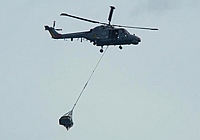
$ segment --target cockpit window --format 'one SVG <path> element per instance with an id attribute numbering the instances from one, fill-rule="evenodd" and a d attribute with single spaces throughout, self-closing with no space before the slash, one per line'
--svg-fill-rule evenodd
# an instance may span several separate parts
<path id="1" fill-rule="evenodd" d="M 122 33 L 129 34 L 131 34 L 125 29 L 121 29 L 122 31 Z"/>

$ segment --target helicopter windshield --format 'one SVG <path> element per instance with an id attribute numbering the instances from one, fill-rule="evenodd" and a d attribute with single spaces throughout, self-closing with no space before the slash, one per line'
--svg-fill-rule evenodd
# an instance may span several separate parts
<path id="1" fill-rule="evenodd" d="M 131 34 L 125 29 L 121 29 L 122 31 L 122 33 L 129 34 Z"/>

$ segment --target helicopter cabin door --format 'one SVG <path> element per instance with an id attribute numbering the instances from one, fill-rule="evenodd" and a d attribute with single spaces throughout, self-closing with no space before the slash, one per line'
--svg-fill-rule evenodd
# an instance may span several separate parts
<path id="1" fill-rule="evenodd" d="M 109 30 L 109 38 L 116 40 L 118 37 L 119 39 L 119 29 L 112 29 L 114 30 Z"/>

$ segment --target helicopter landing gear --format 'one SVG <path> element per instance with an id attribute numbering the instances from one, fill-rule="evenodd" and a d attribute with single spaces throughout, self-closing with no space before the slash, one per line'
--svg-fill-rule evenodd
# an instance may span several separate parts
<path id="1" fill-rule="evenodd" d="M 101 46 L 100 53 L 103 53 L 103 46 Z"/>
<path id="2" fill-rule="evenodd" d="M 119 47 L 120 50 L 123 49 L 121 45 Z"/>

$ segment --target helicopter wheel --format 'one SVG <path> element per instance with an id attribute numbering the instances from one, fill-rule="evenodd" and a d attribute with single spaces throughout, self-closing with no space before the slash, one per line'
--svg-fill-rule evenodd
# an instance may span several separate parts
<path id="1" fill-rule="evenodd" d="M 103 53 L 103 49 L 100 49 L 100 53 Z"/>
<path id="2" fill-rule="evenodd" d="M 119 47 L 120 51 L 122 48 L 121 44 Z"/>

